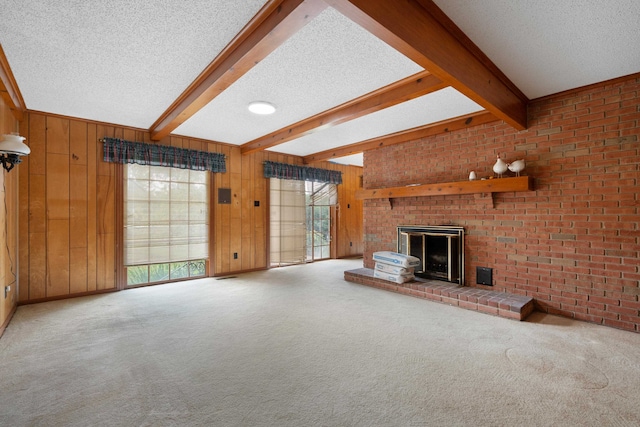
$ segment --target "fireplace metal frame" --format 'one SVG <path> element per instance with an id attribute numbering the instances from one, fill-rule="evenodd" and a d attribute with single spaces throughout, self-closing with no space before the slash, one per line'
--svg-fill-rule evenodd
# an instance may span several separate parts
<path id="1" fill-rule="evenodd" d="M 397 252 L 411 255 L 411 236 L 422 236 L 422 249 L 421 264 L 420 268 L 416 268 L 416 275 L 421 277 L 447 281 L 464 286 L 465 282 L 465 263 L 464 228 L 459 226 L 431 226 L 399 225 L 397 228 Z M 427 246 L 426 241 L 428 236 L 441 237 L 447 237 L 448 254 L 447 273 L 442 273 L 430 271 L 426 268 Z M 454 238 L 458 242 L 457 262 L 457 266 L 454 266 L 451 260 L 453 242 Z M 457 267 L 458 272 L 457 277 L 455 277 L 454 267 Z"/>

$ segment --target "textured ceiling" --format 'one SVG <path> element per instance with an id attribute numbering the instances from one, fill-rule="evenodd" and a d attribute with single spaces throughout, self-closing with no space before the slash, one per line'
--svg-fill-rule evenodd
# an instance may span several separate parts
<path id="1" fill-rule="evenodd" d="M 487 0 L 479 1 L 457 0 L 433 0 L 530 100 L 536 98 L 630 74 L 640 72 L 640 0 L 542 0 L 529 1 L 519 0 Z"/>
<path id="2" fill-rule="evenodd" d="M 263 6 L 276 0 L 112 0 L 96 2 L 81 0 L 3 0 L 0 9 L 0 42 L 28 109 L 145 129 L 149 129 Z M 332 8 L 327 8 L 172 133 L 237 145 L 241 145 L 423 70 L 420 66 Z M 432 0 L 529 99 L 640 72 L 640 0 L 547 0 L 525 1 L 503 0 Z M 480 106 L 449 87 L 332 127 L 328 127 L 268 149 L 273 151 L 303 156 L 482 110 Z M 273 102 L 279 108 L 273 116 L 256 116 L 247 112 L 246 105 L 255 99 Z M 362 165 L 362 155 L 352 155 L 332 161 Z"/>
<path id="3" fill-rule="evenodd" d="M 234 0 L 170 1 L 142 1 L 120 0 L 91 1 L 79 0 L 3 0 L 0 12 L 0 40 L 28 109 L 136 127 L 148 128 L 262 7 L 267 0 L 243 0 L 241 9 Z"/>
<path id="4" fill-rule="evenodd" d="M 217 140 L 239 145 L 323 111 L 423 70 L 423 69 L 333 9 L 328 8 L 223 93 L 201 110 L 186 123 L 176 129 L 176 134 Z M 258 117 L 248 112 L 247 105 L 253 101 L 267 101 L 277 106 L 277 114 Z"/>
<path id="5" fill-rule="evenodd" d="M 480 106 L 452 88 L 446 88 L 441 90 L 362 117 L 297 139 L 275 147 L 273 151 L 283 150 L 288 153 L 305 156 L 318 151 L 316 147 L 323 147 L 323 150 L 332 149 L 338 147 L 420 126 L 426 123 L 432 123 L 482 110 Z"/>

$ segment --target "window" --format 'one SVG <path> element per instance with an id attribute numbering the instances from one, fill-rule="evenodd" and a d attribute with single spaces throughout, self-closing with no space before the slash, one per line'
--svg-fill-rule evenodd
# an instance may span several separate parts
<path id="1" fill-rule="evenodd" d="M 209 173 L 205 171 L 198 171 L 168 167 L 125 164 L 124 199 L 124 262 L 127 272 L 127 286 L 158 282 L 162 282 L 206 275 L 206 261 L 209 256 Z"/>
<path id="2" fill-rule="evenodd" d="M 271 266 L 278 266 L 303 263 L 330 257 L 331 231 L 331 207 L 337 203 L 337 189 L 335 184 L 330 184 L 307 181 L 270 178 L 270 225 L 271 233 L 270 248 Z"/>

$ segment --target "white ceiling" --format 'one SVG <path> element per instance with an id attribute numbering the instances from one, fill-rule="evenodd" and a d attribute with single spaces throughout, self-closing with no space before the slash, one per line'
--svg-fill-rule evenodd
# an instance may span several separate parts
<path id="1" fill-rule="evenodd" d="M 397 105 L 327 129 L 323 131 L 310 134 L 277 146 L 269 150 L 279 152 L 283 150 L 288 153 L 304 156 L 320 151 L 316 148 L 321 146 L 323 150 L 333 149 L 345 145 L 417 127 L 428 123 L 432 123 L 482 110 L 480 106 L 449 86 L 441 90 Z"/>
<path id="2" fill-rule="evenodd" d="M 331 8 L 328 8 L 291 38 L 185 123 L 174 131 L 179 134 L 227 142 L 239 145 L 318 113 L 419 72 L 422 68 Z M 247 110 L 247 105 L 253 101 L 267 101 L 277 106 L 277 115 L 257 117 Z"/>
<path id="3" fill-rule="evenodd" d="M 3 0 L 0 12 L 0 41 L 28 109 L 142 128 L 149 127 L 260 9 L 267 0 L 243 0 L 241 9 L 233 0 L 171 1 L 120 0 L 102 1 L 68 0 Z"/>
<path id="4" fill-rule="evenodd" d="M 640 0 L 484 0 L 480 1 L 458 0 L 433 0 L 529 99 L 533 99 L 571 89 L 639 72 L 640 65 Z"/>
<path id="5" fill-rule="evenodd" d="M 146 129 L 150 127 L 265 4 L 267 0 L 107 0 L 96 2 L 81 0 L 3 0 L 0 12 L 0 41 L 28 109 Z M 241 145 L 423 70 L 422 68 L 332 8 L 328 8 L 172 133 Z M 640 72 L 640 1 L 634 0 L 433 0 L 529 99 Z M 336 126 L 330 127 L 268 149 L 303 156 L 477 111 L 483 109 L 450 87 Z M 273 116 L 254 116 L 246 110 L 247 103 L 258 99 L 274 103 L 279 109 Z M 353 155 L 332 161 L 362 165 L 362 155 Z"/>

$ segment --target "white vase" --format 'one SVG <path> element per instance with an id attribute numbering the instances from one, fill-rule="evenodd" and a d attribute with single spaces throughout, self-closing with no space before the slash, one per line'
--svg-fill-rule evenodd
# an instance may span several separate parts
<path id="1" fill-rule="evenodd" d="M 469 175 L 469 180 L 472 181 L 477 179 L 477 177 L 475 171 L 471 171 Z"/>

